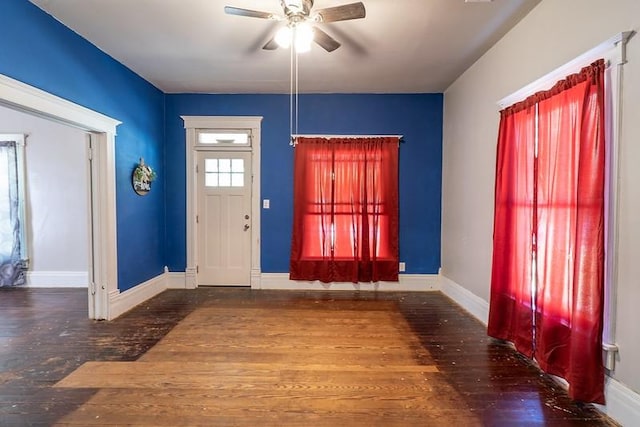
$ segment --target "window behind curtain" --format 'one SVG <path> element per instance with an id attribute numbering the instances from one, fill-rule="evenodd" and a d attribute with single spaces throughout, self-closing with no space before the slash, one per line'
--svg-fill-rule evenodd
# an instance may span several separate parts
<path id="1" fill-rule="evenodd" d="M 24 137 L 20 135 L 0 135 L 0 286 L 16 286 L 25 284 L 25 272 L 27 264 L 27 252 L 25 234 L 24 179 L 23 159 Z"/>
<path id="2" fill-rule="evenodd" d="M 398 138 L 383 138 L 299 138 L 295 150 L 294 181 L 294 218 L 290 274 L 292 280 L 320 280 L 324 282 L 356 282 L 398 281 Z"/>

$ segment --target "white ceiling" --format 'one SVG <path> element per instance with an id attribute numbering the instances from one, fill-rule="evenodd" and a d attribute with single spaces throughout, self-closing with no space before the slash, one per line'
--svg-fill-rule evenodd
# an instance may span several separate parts
<path id="1" fill-rule="evenodd" d="M 272 36 L 280 22 L 228 15 L 223 10 L 226 5 L 281 14 L 280 0 L 30 0 L 36 5 L 156 86 L 167 93 L 289 93 L 289 50 L 268 51 L 260 49 Z M 329 54 L 316 44 L 309 53 L 300 55 L 300 92 L 337 93 L 421 93 L 442 92 L 541 0 L 495 0 L 491 2 L 454 0 L 363 0 L 368 15 L 364 19 L 320 24 L 323 30 L 342 43 L 342 47 Z M 316 0 L 314 9 L 337 6 L 356 0 Z"/>

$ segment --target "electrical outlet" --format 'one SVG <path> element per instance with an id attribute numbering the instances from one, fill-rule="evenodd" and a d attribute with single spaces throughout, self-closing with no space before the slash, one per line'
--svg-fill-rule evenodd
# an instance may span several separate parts
<path id="1" fill-rule="evenodd" d="M 399 265 L 399 270 L 400 272 L 404 272 L 406 268 L 406 266 L 405 262 L 400 262 Z"/>
<path id="2" fill-rule="evenodd" d="M 270 207 L 270 200 L 268 199 L 264 199 L 263 202 L 263 209 L 269 209 Z"/>

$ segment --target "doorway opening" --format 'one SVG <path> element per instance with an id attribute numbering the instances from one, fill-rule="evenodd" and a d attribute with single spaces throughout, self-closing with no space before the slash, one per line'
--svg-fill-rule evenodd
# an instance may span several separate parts
<path id="1" fill-rule="evenodd" d="M 0 141 L 14 141 L 22 147 L 17 158 L 18 173 L 14 175 L 17 187 L 18 227 L 17 239 L 4 235 L 5 245 L 12 240 L 17 240 L 24 265 L 24 285 L 33 288 L 55 288 L 64 287 L 87 288 L 89 283 L 88 270 L 90 249 L 89 242 L 89 203 L 90 167 L 88 158 L 89 136 L 82 130 L 12 109 L 0 106 L 0 133 L 9 131 L 15 134 L 0 134 Z"/>
<path id="2" fill-rule="evenodd" d="M 109 294 L 117 294 L 116 212 L 115 201 L 115 161 L 114 152 L 116 128 L 121 122 L 38 89 L 0 74 L 0 105 L 80 129 L 89 134 L 88 150 L 91 161 L 88 174 L 89 178 L 89 218 L 88 233 L 90 237 L 88 263 L 88 317 L 94 319 L 110 319 Z"/>

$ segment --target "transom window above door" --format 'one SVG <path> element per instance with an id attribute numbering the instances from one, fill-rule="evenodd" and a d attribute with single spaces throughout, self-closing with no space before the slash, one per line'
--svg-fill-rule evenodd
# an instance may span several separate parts
<path id="1" fill-rule="evenodd" d="M 250 146 L 251 142 L 250 133 L 246 131 L 241 131 L 227 130 L 223 131 L 207 129 L 199 129 L 197 132 L 197 145 L 203 146 L 220 147 L 235 147 Z"/>

